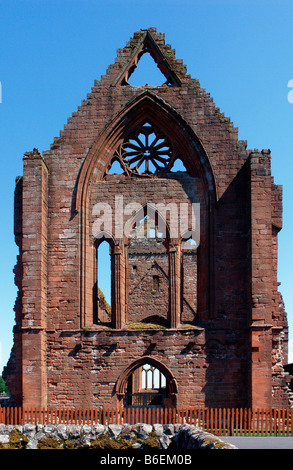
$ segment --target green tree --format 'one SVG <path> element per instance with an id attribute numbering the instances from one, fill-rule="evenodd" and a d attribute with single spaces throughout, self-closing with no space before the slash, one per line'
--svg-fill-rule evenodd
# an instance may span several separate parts
<path id="1" fill-rule="evenodd" d="M 2 376 L 0 376 L 0 393 L 3 393 L 4 392 L 8 394 L 9 392 L 5 382 Z"/>

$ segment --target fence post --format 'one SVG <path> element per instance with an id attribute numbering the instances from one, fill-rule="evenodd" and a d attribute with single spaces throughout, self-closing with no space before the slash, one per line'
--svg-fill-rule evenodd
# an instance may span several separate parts
<path id="1" fill-rule="evenodd" d="M 222 429 L 223 431 L 222 422 L 222 410 L 220 407 L 219 412 L 219 424 L 218 435 L 222 435 Z"/>
<path id="2" fill-rule="evenodd" d="M 287 409 L 283 409 L 285 410 L 286 418 L 286 434 L 287 438 L 289 436 L 290 422 L 290 413 L 289 408 L 285 408 Z"/>

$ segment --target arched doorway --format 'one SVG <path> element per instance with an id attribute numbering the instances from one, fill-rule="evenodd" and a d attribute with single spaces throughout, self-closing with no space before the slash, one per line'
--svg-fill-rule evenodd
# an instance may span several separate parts
<path id="1" fill-rule="evenodd" d="M 116 388 L 119 404 L 125 408 L 132 407 L 171 407 L 176 406 L 177 385 L 172 373 L 164 364 L 151 357 L 144 357 L 131 364 L 123 373 L 118 380 Z"/>

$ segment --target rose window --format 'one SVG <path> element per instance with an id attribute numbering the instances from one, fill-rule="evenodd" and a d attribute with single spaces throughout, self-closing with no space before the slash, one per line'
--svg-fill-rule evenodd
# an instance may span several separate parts
<path id="1" fill-rule="evenodd" d="M 178 157 L 174 155 L 172 147 L 170 143 L 166 137 L 158 132 L 151 124 L 147 123 L 140 127 L 134 135 L 128 137 L 119 147 L 111 161 L 109 171 L 113 163 L 118 162 L 121 168 L 121 172 L 127 175 L 137 175 L 146 176 L 158 173 L 171 171 L 175 161 Z"/>

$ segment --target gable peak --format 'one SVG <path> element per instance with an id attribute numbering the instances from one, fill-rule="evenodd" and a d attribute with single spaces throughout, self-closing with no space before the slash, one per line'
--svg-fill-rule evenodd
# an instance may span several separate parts
<path id="1" fill-rule="evenodd" d="M 159 70 L 164 76 L 166 80 L 165 84 L 172 86 L 181 86 L 181 79 L 186 77 L 186 68 L 181 60 L 177 60 L 175 57 L 175 52 L 170 45 L 165 45 L 165 34 L 156 32 L 156 28 L 148 28 L 135 32 L 133 36 L 124 48 L 118 50 L 118 54 L 116 62 L 120 62 L 120 71 L 122 69 L 112 84 L 112 86 L 121 85 L 129 85 L 128 80 L 136 68 L 140 59 L 144 54 L 149 53 Z"/>

